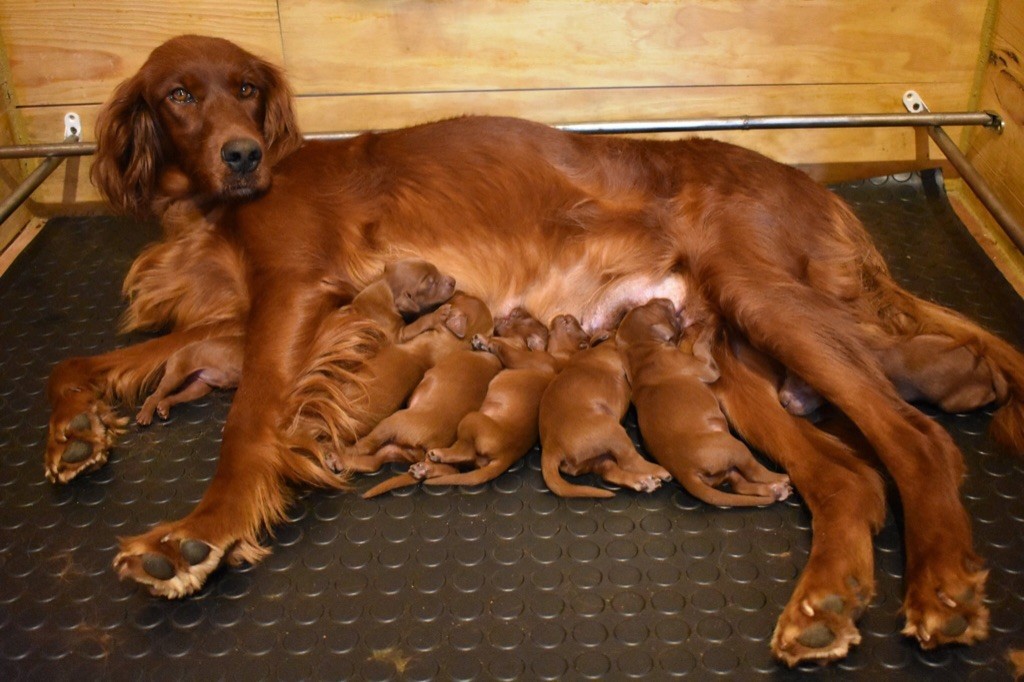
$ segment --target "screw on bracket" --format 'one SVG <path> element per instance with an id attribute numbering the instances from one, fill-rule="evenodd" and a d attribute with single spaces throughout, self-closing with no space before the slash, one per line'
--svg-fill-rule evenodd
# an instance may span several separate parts
<path id="1" fill-rule="evenodd" d="M 69 112 L 65 114 L 64 121 L 65 126 L 64 135 L 66 141 L 77 141 L 81 139 L 82 135 L 82 129 L 81 120 L 78 114 L 73 112 Z"/>

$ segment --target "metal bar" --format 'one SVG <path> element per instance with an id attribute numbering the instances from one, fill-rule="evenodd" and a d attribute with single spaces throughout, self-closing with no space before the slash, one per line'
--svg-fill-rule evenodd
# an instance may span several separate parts
<path id="1" fill-rule="evenodd" d="M 928 134 L 959 173 L 978 198 L 1011 239 L 1020 251 L 1024 252 L 1024 228 L 995 194 L 969 160 L 944 130 L 937 126 L 928 127 Z"/>
<path id="2" fill-rule="evenodd" d="M 598 122 L 556 125 L 558 129 L 587 134 L 628 134 L 773 129 L 815 128 L 902 127 L 923 127 L 941 125 L 999 127 L 1002 122 L 998 115 L 990 112 L 959 112 L 955 113 L 815 115 L 792 116 L 752 116 L 644 121 Z M 95 153 L 95 143 L 65 143 L 0 147 L 0 158 L 36 158 L 44 156 L 83 156 Z M 344 140 L 361 133 L 346 131 L 306 134 L 306 140 Z"/>
<path id="3" fill-rule="evenodd" d="M 52 155 L 46 157 L 14 190 L 11 194 L 0 203 L 0 225 L 16 211 L 21 204 L 59 167 L 64 160 L 64 156 Z M 64 142 L 69 143 L 76 141 L 77 136 L 71 135 Z"/>

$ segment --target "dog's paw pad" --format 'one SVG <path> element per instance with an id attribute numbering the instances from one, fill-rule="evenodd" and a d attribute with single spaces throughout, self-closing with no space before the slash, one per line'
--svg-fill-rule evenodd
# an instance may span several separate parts
<path id="1" fill-rule="evenodd" d="M 194 566 L 203 563 L 210 554 L 211 548 L 207 543 L 193 539 L 187 539 L 181 542 L 180 549 L 180 553 L 190 566 Z"/>
<path id="2" fill-rule="evenodd" d="M 796 641 L 806 648 L 813 649 L 821 649 L 827 647 L 835 641 L 836 637 L 834 632 L 822 623 L 814 623 L 796 637 Z"/>
<path id="3" fill-rule="evenodd" d="M 162 555 L 154 554 L 144 554 L 141 560 L 142 569 L 150 576 L 158 580 L 165 581 L 172 579 L 176 572 L 174 566 L 171 561 Z"/>
<path id="4" fill-rule="evenodd" d="M 414 479 L 421 480 L 426 479 L 430 471 L 430 467 L 424 462 L 417 462 L 409 466 L 408 472 Z"/>
<path id="5" fill-rule="evenodd" d="M 74 416 L 68 423 L 67 428 L 73 431 L 87 431 L 93 426 L 89 416 L 85 411 Z"/>
<path id="6" fill-rule="evenodd" d="M 67 464 L 78 464 L 85 461 L 92 455 L 93 449 L 92 445 L 84 440 L 73 439 L 69 443 L 60 457 L 61 461 Z"/>

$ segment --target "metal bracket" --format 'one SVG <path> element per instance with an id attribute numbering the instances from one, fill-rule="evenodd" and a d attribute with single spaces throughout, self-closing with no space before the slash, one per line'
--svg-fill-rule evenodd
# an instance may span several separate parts
<path id="1" fill-rule="evenodd" d="M 67 112 L 64 117 L 64 125 L 65 123 L 64 137 L 67 143 L 68 138 L 72 138 L 70 141 L 77 141 L 81 139 L 81 135 L 82 129 L 81 120 L 78 114 L 74 112 Z"/>
<path id="2" fill-rule="evenodd" d="M 907 110 L 912 113 L 924 113 L 930 111 L 926 104 L 917 92 L 913 90 L 907 90 L 903 96 L 903 103 Z"/>

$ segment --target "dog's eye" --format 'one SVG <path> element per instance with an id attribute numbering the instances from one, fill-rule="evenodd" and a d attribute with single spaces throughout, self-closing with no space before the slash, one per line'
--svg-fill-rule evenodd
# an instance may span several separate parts
<path id="1" fill-rule="evenodd" d="M 195 102 L 194 98 L 188 90 L 182 87 L 178 87 L 170 92 L 169 99 L 180 104 Z"/>
<path id="2" fill-rule="evenodd" d="M 239 89 L 239 96 L 243 98 L 249 98 L 253 96 L 257 93 L 257 89 L 255 85 L 247 82 L 243 82 Z"/>

